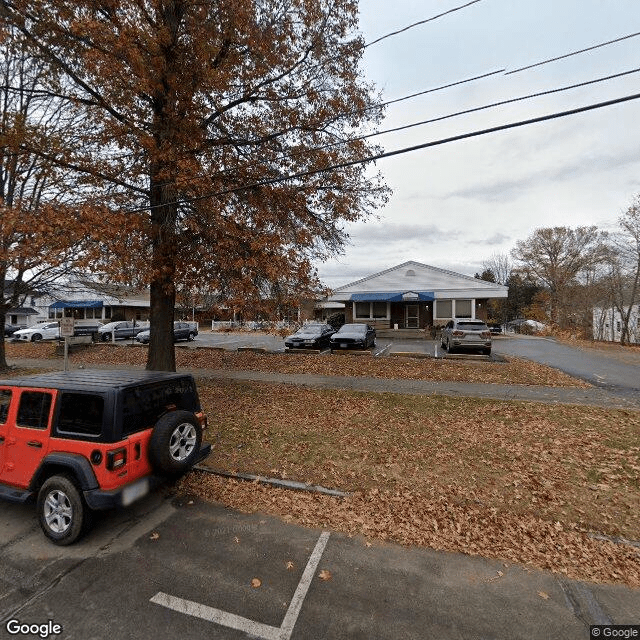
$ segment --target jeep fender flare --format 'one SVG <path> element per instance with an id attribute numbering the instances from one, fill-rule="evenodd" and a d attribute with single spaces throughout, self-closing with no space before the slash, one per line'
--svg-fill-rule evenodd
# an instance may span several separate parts
<path id="1" fill-rule="evenodd" d="M 34 474 L 29 486 L 30 491 L 36 491 L 49 476 L 54 475 L 67 474 L 73 477 L 77 481 L 79 489 L 85 491 L 100 488 L 90 462 L 84 456 L 77 454 L 58 452 L 54 452 L 47 455 L 42 461 Z"/>

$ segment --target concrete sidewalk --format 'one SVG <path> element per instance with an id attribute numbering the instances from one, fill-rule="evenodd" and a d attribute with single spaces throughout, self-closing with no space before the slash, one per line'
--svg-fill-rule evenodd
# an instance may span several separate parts
<path id="1" fill-rule="evenodd" d="M 442 395 L 458 397 L 471 397 L 509 401 L 526 401 L 550 404 L 567 404 L 640 410 L 640 394 L 634 394 L 626 390 L 593 387 L 588 389 L 559 387 L 426 381 L 405 379 L 385 379 L 362 377 L 330 376 L 307 374 L 285 374 L 254 371 L 230 370 L 190 369 L 191 373 L 201 379 L 223 379 L 297 385 L 325 389 L 342 389 L 374 393 L 392 393 L 412 395 Z M 10 365 L 28 368 L 46 368 L 63 369 L 63 360 L 9 359 Z M 131 365 L 92 365 L 92 368 L 121 369 L 131 369 Z M 71 369 L 79 367 L 70 362 Z"/>

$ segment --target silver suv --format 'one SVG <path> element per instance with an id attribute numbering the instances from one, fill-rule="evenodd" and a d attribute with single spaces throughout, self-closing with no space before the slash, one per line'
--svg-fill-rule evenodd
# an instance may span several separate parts
<path id="1" fill-rule="evenodd" d="M 441 338 L 441 346 L 451 353 L 458 349 L 480 350 L 484 355 L 490 355 L 492 344 L 491 333 L 485 322 L 481 320 L 465 319 L 456 319 L 448 322 L 442 331 Z"/>

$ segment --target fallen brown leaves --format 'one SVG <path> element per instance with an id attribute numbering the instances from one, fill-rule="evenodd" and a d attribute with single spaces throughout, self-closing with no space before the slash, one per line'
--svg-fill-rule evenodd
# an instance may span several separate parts
<path id="1" fill-rule="evenodd" d="M 436 397 L 423 398 L 302 389 L 293 386 L 223 383 L 200 385 L 201 396 L 211 419 L 214 452 L 206 463 L 218 468 L 284 477 L 354 492 L 345 500 L 223 480 L 214 476 L 193 473 L 184 483 L 188 490 L 238 509 L 273 513 L 308 526 L 325 527 L 377 539 L 499 558 L 559 572 L 573 578 L 640 586 L 640 549 L 589 537 L 589 532 L 640 540 L 640 416 L 638 412 Z"/>
<path id="2" fill-rule="evenodd" d="M 516 358 L 503 363 L 484 361 L 443 360 L 428 358 L 415 359 L 402 357 L 386 358 L 361 357 L 342 354 L 337 356 L 310 354 L 283 354 L 221 351 L 206 348 L 194 349 L 176 349 L 176 360 L 178 369 L 248 370 L 274 373 L 356 377 L 369 377 L 381 379 L 415 379 L 419 380 L 532 385 L 588 388 L 588 384 L 547 366 Z M 119 347 L 96 344 L 72 353 L 71 358 L 74 364 L 83 364 L 88 366 L 105 364 L 145 366 L 147 349 L 135 346 Z M 46 358 L 53 357 L 52 345 L 7 344 L 7 354 L 8 358 Z"/>

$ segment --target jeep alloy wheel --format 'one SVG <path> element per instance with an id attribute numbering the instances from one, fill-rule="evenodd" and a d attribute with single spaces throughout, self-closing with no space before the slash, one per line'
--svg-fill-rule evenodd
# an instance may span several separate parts
<path id="1" fill-rule="evenodd" d="M 61 545 L 68 545 L 77 540 L 83 533 L 88 523 L 88 510 L 85 506 L 81 496 L 73 482 L 64 476 L 52 476 L 43 485 L 38 494 L 37 509 L 41 527 L 46 536 L 55 543 Z"/>
<path id="2" fill-rule="evenodd" d="M 171 475 L 175 475 L 183 473 L 191 467 L 200 450 L 202 438 L 202 427 L 194 414 L 188 411 L 179 410 L 169 412 L 161 417 L 155 425 L 149 446 L 149 455 L 152 464 L 157 471 Z"/>

